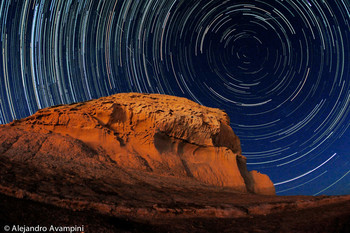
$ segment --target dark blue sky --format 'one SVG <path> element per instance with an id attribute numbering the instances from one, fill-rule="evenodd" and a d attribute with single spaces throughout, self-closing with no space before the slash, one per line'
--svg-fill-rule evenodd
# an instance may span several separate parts
<path id="1" fill-rule="evenodd" d="M 19 1 L 7 0 L 0 3 L 0 30 L 2 55 L 0 59 L 0 122 L 5 123 L 33 114 L 37 109 L 64 103 L 77 102 L 121 92 L 137 92 L 160 93 L 186 97 L 204 105 L 225 110 L 231 118 L 231 125 L 241 140 L 243 153 L 248 159 L 248 168 L 258 170 L 269 175 L 276 186 L 277 194 L 283 195 L 300 194 L 314 195 L 327 194 L 350 194 L 350 107 L 350 70 L 349 62 L 350 40 L 349 36 L 350 4 L 342 0 L 284 0 L 249 0 L 216 1 L 212 0 L 169 0 L 161 1 L 151 0 L 137 1 L 57 0 L 53 1 L 39 0 Z"/>

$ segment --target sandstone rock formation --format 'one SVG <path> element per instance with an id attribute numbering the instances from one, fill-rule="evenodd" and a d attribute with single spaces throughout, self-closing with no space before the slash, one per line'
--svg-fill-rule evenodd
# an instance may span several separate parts
<path id="1" fill-rule="evenodd" d="M 273 184 L 267 176 L 256 172 L 248 172 L 246 166 L 246 159 L 241 154 L 240 141 L 229 125 L 229 117 L 222 110 L 205 107 L 184 98 L 155 94 L 147 94 L 130 93 L 115 95 L 85 102 L 66 105 L 56 106 L 40 110 L 33 115 L 24 119 L 15 121 L 1 128 L 1 143 L 0 154 L 8 155 L 11 160 L 25 161 L 30 158 L 35 163 L 40 163 L 42 157 L 48 156 L 54 160 L 64 157 L 68 159 L 96 165 L 96 161 L 112 161 L 116 167 L 136 170 L 164 176 L 171 176 L 192 179 L 211 185 L 230 187 L 238 191 L 272 195 L 276 192 Z"/>

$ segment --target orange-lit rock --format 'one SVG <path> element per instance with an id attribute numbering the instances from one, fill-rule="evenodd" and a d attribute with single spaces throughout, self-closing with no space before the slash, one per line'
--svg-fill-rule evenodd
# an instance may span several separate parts
<path id="1" fill-rule="evenodd" d="M 254 170 L 254 171 L 249 172 L 251 176 L 253 184 L 253 192 L 256 193 L 268 195 L 274 195 L 275 193 L 275 189 L 272 182 L 267 175 L 263 174 L 260 173 Z"/>
<path id="2" fill-rule="evenodd" d="M 274 194 L 274 187 L 268 176 L 255 172 L 248 173 L 246 166 L 245 159 L 241 154 L 240 141 L 229 125 L 229 116 L 221 110 L 202 106 L 184 98 L 155 94 L 146 94 L 130 93 L 128 94 L 120 94 L 80 103 L 57 106 L 40 110 L 32 116 L 12 123 L 1 129 L 21 136 L 8 138 L 2 133 L 2 140 L 28 140 L 28 144 L 24 142 L 18 145 L 28 145 L 25 149 L 21 147 L 11 154 L 30 158 L 34 151 L 37 156 L 48 154 L 55 156 L 66 156 L 73 160 L 80 159 L 84 162 L 94 163 L 111 160 L 116 167 L 133 169 L 163 176 L 171 176 L 194 180 L 216 186 L 227 186 L 242 192 L 252 192 L 262 194 Z M 85 152 L 88 158 L 81 158 Z M 55 150 L 52 154 L 49 150 Z M 11 150 L 17 147 L 12 146 Z"/>

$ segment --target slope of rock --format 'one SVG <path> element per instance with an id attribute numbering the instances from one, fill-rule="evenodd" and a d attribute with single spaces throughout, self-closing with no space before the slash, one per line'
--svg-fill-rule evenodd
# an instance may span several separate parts
<path id="1" fill-rule="evenodd" d="M 10 197 L 0 194 L 0 227 L 7 225 L 13 226 L 19 224 L 27 226 L 45 226 L 49 229 L 51 225 L 58 226 L 84 226 L 84 233 L 94 233 L 98 232 L 111 233 L 119 232 L 152 233 L 163 233 L 224 232 L 246 233 L 250 232 L 273 233 L 323 233 L 327 232 L 338 233 L 346 233 L 350 232 L 350 199 L 348 196 L 347 201 L 336 198 L 294 197 L 283 197 L 274 196 L 275 199 L 279 199 L 278 211 L 270 213 L 267 211 L 259 215 L 255 214 L 237 217 L 218 214 L 229 210 L 218 207 L 216 216 L 214 208 L 210 208 L 211 216 L 196 216 L 192 218 L 188 216 L 185 217 L 178 213 L 183 208 L 180 204 L 172 206 L 173 217 L 167 218 L 159 218 L 137 219 L 125 217 L 117 217 L 99 214 L 94 211 L 75 211 L 50 205 L 27 200 Z M 308 208 L 292 208 L 284 204 L 290 202 L 289 198 L 300 203 L 314 204 Z M 241 199 L 245 199 L 245 203 L 249 197 L 238 197 L 233 198 Z M 154 206 L 154 208 L 162 209 L 163 213 L 166 208 Z M 260 195 L 257 199 L 263 199 L 267 196 Z M 319 203 L 327 200 L 327 204 L 321 204 Z M 224 197 L 220 197 L 220 204 Z M 197 206 L 198 212 L 201 206 Z M 229 195 L 230 198 L 235 195 Z"/>

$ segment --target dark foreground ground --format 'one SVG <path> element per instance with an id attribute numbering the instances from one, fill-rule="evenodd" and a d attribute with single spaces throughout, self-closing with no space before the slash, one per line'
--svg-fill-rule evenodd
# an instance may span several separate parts
<path id="1" fill-rule="evenodd" d="M 19 199 L 0 194 L 0 232 L 6 232 L 3 227 L 17 225 L 24 226 L 46 226 L 49 228 L 52 224 L 56 227 L 61 226 L 79 226 L 84 225 L 85 232 L 93 233 L 112 232 L 220 232 L 307 232 L 314 233 L 319 232 L 346 233 L 350 233 L 350 201 L 344 201 L 318 207 L 313 207 L 300 210 L 285 210 L 281 212 L 264 215 L 252 215 L 248 217 L 236 218 L 172 218 L 152 220 L 141 220 L 126 218 L 121 218 L 111 217 L 92 212 L 75 212 L 70 210 L 28 200 Z"/>

